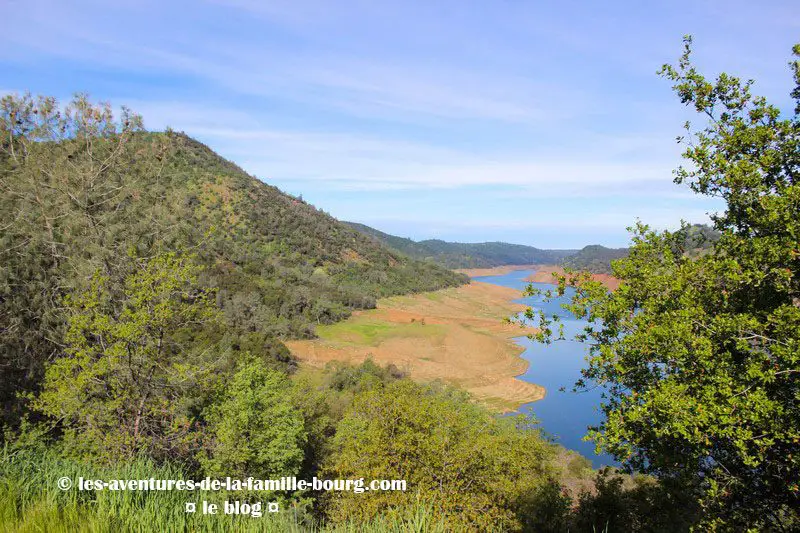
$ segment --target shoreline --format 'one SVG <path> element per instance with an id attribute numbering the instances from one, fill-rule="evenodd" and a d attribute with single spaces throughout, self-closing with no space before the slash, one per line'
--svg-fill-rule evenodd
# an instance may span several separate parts
<path id="1" fill-rule="evenodd" d="M 379 300 L 377 309 L 358 311 L 345 321 L 317 328 L 319 339 L 287 341 L 286 345 L 302 364 L 320 368 L 331 361 L 358 363 L 370 358 L 380 365 L 394 364 L 414 380 L 425 382 L 439 379 L 468 391 L 478 400 L 502 412 L 514 412 L 521 406 L 544 398 L 546 392 L 542 386 L 519 379 L 528 369 L 531 363 L 520 356 L 526 349 L 516 340 L 532 330 L 505 321 L 509 317 L 527 307 L 513 301 L 521 296 L 521 291 L 488 283 L 473 281 L 469 285 L 414 295 L 398 296 Z"/>
<path id="2" fill-rule="evenodd" d="M 553 283 L 557 284 L 557 276 L 566 274 L 564 268 L 556 265 L 536 265 L 537 272 L 525 278 L 525 281 L 530 282 Z M 589 273 L 592 279 L 601 283 L 612 291 L 617 289 L 621 283 L 621 280 L 611 275 L 607 274 Z"/>
<path id="3" fill-rule="evenodd" d="M 484 268 L 460 269 L 453 270 L 456 272 L 468 275 L 470 278 L 483 276 L 504 275 L 514 271 L 533 269 L 537 269 L 542 265 L 532 264 L 524 264 L 522 265 L 506 265 Z"/>

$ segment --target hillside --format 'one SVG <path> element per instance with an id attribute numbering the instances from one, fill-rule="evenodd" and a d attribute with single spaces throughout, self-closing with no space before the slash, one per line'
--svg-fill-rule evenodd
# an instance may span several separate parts
<path id="1" fill-rule="evenodd" d="M 388 234 L 359 223 L 347 222 L 351 227 L 381 243 L 401 252 L 410 257 L 435 263 L 453 269 L 476 268 L 486 268 L 505 265 L 515 265 L 545 263 L 556 263 L 575 250 L 544 250 L 529 246 L 500 242 L 466 243 L 449 242 L 436 239 L 417 241 Z"/>
<path id="2" fill-rule="evenodd" d="M 254 285 L 262 286 L 265 282 L 279 294 L 264 293 L 262 303 L 274 302 L 268 310 L 277 314 L 301 316 L 310 323 L 329 323 L 347 314 L 350 309 L 373 307 L 375 298 L 424 291 L 463 284 L 467 280 L 440 267 L 407 258 L 364 236 L 322 211 L 250 176 L 200 143 L 183 135 L 174 135 L 171 140 L 175 150 L 173 161 L 177 171 L 191 178 L 181 184 L 184 200 L 188 205 L 187 213 L 204 228 L 216 227 L 219 233 L 216 268 L 229 269 L 231 262 L 242 276 L 253 275 Z M 250 296 L 255 286 L 245 292 Z"/>
<path id="3" fill-rule="evenodd" d="M 565 258 L 561 264 L 566 267 L 601 274 L 611 274 L 611 261 L 628 256 L 628 248 L 609 248 L 599 245 L 588 245 L 579 251 Z M 685 254 L 690 257 L 696 257 L 704 253 L 711 248 L 712 244 L 719 239 L 719 232 L 705 224 L 693 224 L 688 226 L 682 231 L 674 232 L 678 240 L 674 252 L 680 254 Z"/>
<path id="4" fill-rule="evenodd" d="M 611 274 L 611 261 L 628 255 L 628 248 L 608 248 L 601 245 L 588 245 L 583 248 L 574 254 L 569 256 L 563 260 L 562 265 L 571 268 L 581 270 L 586 270 L 594 273 L 607 274 Z"/>
<path id="5" fill-rule="evenodd" d="M 376 298 L 460 286 L 469 279 L 432 263 L 413 260 L 376 242 L 318 209 L 254 178 L 199 142 L 179 133 L 150 133 L 140 130 L 124 134 L 94 132 L 89 138 L 76 135 L 47 142 L 18 137 L 19 146 L 3 144 L 0 154 L 0 212 L 5 223 L 0 239 L 0 311 L 0 341 L 4 347 L 0 362 L 6 376 L 2 397 L 9 398 L 40 379 L 44 362 L 60 355 L 67 317 L 63 302 L 66 295 L 86 290 L 93 273 L 101 272 L 117 287 L 148 258 L 167 251 L 194 257 L 201 268 L 199 284 L 212 289 L 224 317 L 223 344 L 227 349 L 251 351 L 289 362 L 289 354 L 278 339 L 313 337 L 315 326 L 342 320 L 355 309 L 374 308 Z"/>

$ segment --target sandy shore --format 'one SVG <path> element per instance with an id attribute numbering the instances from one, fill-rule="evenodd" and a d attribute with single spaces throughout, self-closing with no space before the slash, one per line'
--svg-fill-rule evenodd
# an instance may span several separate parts
<path id="1" fill-rule="evenodd" d="M 514 271 L 532 269 L 538 268 L 538 265 L 528 264 L 530 265 L 506 265 L 488 268 L 460 269 L 454 271 L 465 274 L 471 277 L 499 275 L 507 274 Z"/>
<path id="2" fill-rule="evenodd" d="M 524 350 L 511 339 L 531 331 L 503 320 L 526 307 L 511 301 L 521 296 L 521 291 L 480 282 L 474 282 L 469 285 L 422 294 L 381 299 L 377 309 L 357 312 L 349 320 L 318 328 L 319 339 L 285 342 L 290 350 L 303 363 L 320 367 L 333 360 L 357 363 L 369 357 L 381 365 L 393 363 L 415 380 L 424 381 L 439 379 L 463 388 L 488 405 L 503 411 L 513 410 L 523 404 L 544 398 L 545 388 L 515 378 L 527 370 L 528 362 L 519 356 Z"/>
<path id="3" fill-rule="evenodd" d="M 564 275 L 564 270 L 562 267 L 553 265 L 539 265 L 536 272 L 530 276 L 528 276 L 525 280 L 530 282 L 557 283 L 557 276 Z M 591 274 L 592 279 L 600 282 L 612 291 L 617 289 L 621 282 L 619 279 L 607 274 Z"/>

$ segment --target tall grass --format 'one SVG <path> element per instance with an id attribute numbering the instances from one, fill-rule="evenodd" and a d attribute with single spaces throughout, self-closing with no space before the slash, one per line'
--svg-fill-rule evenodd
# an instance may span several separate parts
<path id="1" fill-rule="evenodd" d="M 0 532 L 48 533 L 75 532 L 107 533 L 128 532 L 273 532 L 323 532 L 344 533 L 368 531 L 383 532 L 445 532 L 444 524 L 436 520 L 432 509 L 422 504 L 396 517 L 379 517 L 367 523 L 352 522 L 327 526 L 310 518 L 307 513 L 297 511 L 288 504 L 283 504 L 280 513 L 268 513 L 264 504 L 261 518 L 221 514 L 203 515 L 201 509 L 202 500 L 221 504 L 224 500 L 244 499 L 240 493 L 165 491 L 80 491 L 74 488 L 64 491 L 57 488 L 57 481 L 60 477 L 110 480 L 115 479 L 186 479 L 186 474 L 174 465 L 157 465 L 147 459 L 127 461 L 115 466 L 101 467 L 63 458 L 51 451 L 10 451 L 5 448 L 0 459 Z M 199 502 L 195 514 L 185 512 L 186 501 Z"/>

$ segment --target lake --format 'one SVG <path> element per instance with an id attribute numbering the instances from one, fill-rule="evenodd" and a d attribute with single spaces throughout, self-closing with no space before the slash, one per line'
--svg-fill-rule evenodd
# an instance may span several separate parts
<path id="1" fill-rule="evenodd" d="M 594 443 L 583 441 L 588 426 L 597 424 L 602 418 L 599 409 L 601 391 L 597 389 L 585 392 L 572 392 L 572 385 L 581 377 L 580 370 L 584 366 L 588 346 L 571 339 L 586 326 L 586 321 L 577 319 L 561 307 L 561 303 L 567 303 L 574 291 L 568 288 L 566 296 L 544 302 L 543 296 L 520 298 L 517 302 L 542 310 L 549 316 L 556 314 L 562 318 L 566 340 L 557 341 L 549 345 L 540 344 L 523 336 L 514 340 L 526 349 L 521 356 L 530 363 L 528 370 L 519 379 L 544 386 L 546 390 L 546 398 L 520 407 L 521 412 L 534 414 L 547 434 L 564 447 L 574 450 L 591 460 L 595 468 L 605 465 L 619 466 L 611 456 L 594 454 Z M 503 275 L 475 277 L 474 280 L 523 290 L 530 284 L 524 280 L 536 270 L 520 270 Z M 534 287 L 544 290 L 556 288 L 553 284 L 533 283 Z"/>

